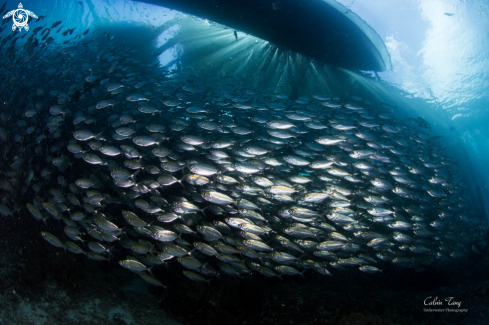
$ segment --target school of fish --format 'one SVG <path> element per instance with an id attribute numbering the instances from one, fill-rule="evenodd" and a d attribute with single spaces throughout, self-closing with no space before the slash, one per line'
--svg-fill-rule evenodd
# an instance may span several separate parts
<path id="1" fill-rule="evenodd" d="M 261 91 L 244 88 L 242 78 L 211 69 L 198 71 L 188 67 L 167 71 L 153 62 L 147 63 L 138 49 L 126 47 L 120 39 L 100 31 L 79 33 L 63 44 L 57 44 L 48 36 L 55 26 L 33 29 L 33 33 L 13 34 L 2 38 L 1 56 L 0 171 L 1 215 L 8 217 L 14 213 L 45 223 L 64 223 L 64 233 L 41 232 L 41 236 L 54 246 L 101 261 L 116 259 L 121 266 L 137 274 L 153 285 L 163 286 L 151 270 L 166 263 L 180 263 L 185 276 L 195 281 L 209 281 L 220 273 L 236 276 L 257 273 L 270 277 L 303 275 L 306 271 L 329 275 L 349 269 L 378 274 L 386 264 L 419 269 L 465 256 L 471 244 L 480 240 L 486 226 L 471 210 L 464 183 L 459 175 L 456 161 L 445 152 L 439 138 L 431 136 L 428 123 L 420 118 L 399 119 L 378 112 L 385 104 L 376 104 L 357 97 L 341 98 L 328 95 L 315 95 L 310 98 L 289 98 L 274 87 Z M 74 29 L 67 29 L 62 36 L 71 36 Z"/>

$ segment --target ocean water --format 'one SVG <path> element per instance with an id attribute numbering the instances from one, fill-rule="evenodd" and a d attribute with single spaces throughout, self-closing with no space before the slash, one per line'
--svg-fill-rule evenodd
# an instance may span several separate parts
<path id="1" fill-rule="evenodd" d="M 174 10 L 134 1 L 52 1 L 22 1 L 22 6 L 42 19 L 29 21 L 29 29 L 11 34 L 12 20 L 1 25 L 0 177 L 1 185 L 0 324 L 486 324 L 489 317 L 489 261 L 487 245 L 488 187 L 487 49 L 489 5 L 483 1 L 338 1 L 372 27 L 385 43 L 392 62 L 392 71 L 352 71 L 324 64 L 242 32 Z M 307 193 L 325 193 L 328 198 L 308 203 Z M 409 181 L 397 182 L 392 171 L 402 171 Z M 8 1 L 2 14 L 18 8 L 18 3 Z M 316 170 L 313 161 L 328 165 Z M 326 140 L 340 141 L 338 145 L 325 144 Z"/>

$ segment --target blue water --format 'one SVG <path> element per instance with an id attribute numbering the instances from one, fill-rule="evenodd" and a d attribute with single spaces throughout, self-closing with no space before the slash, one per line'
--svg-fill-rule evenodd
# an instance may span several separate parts
<path id="1" fill-rule="evenodd" d="M 49 27 L 55 21 L 62 20 L 63 29 L 76 27 L 75 34 L 87 29 L 101 33 L 127 29 L 134 41 L 133 46 L 152 52 L 160 65 L 170 70 L 192 66 L 196 71 L 203 67 L 217 70 L 224 75 L 237 76 L 247 87 L 261 89 L 273 86 L 293 98 L 321 93 L 350 99 L 354 95 L 375 103 L 389 103 L 393 107 L 386 107 L 384 111 L 399 118 L 422 117 L 431 125 L 432 135 L 443 136 L 442 143 L 459 163 L 459 168 L 469 188 L 473 211 L 482 217 L 489 216 L 489 121 L 488 111 L 489 97 L 488 87 L 489 53 L 489 1 L 471 1 L 434 0 L 430 1 L 390 0 L 362 1 L 357 0 L 337 1 L 354 12 L 377 32 L 385 43 L 392 61 L 392 70 L 376 73 L 369 71 L 350 71 L 332 68 L 316 62 L 311 62 L 296 54 L 274 48 L 266 41 L 238 32 L 240 40 L 236 42 L 232 30 L 208 21 L 152 5 L 127 0 L 39 1 L 27 0 L 22 2 L 24 8 L 33 12 L 38 16 L 47 16 L 43 21 L 29 23 L 31 30 L 39 26 Z M 60 44 L 69 38 L 53 32 L 54 44 Z M 6 24 L 0 36 L 11 34 L 11 22 Z M 6 9 L 17 9 L 18 2 L 8 1 Z M 142 291 L 135 287 L 126 286 L 127 291 Z"/>
<path id="2" fill-rule="evenodd" d="M 435 130 L 458 148 L 455 152 L 471 171 L 467 173 L 466 178 L 484 199 L 484 203 L 487 215 L 489 183 L 489 175 L 486 163 L 489 156 L 488 127 L 488 108 L 489 100 L 487 91 L 489 84 L 487 73 L 489 66 L 489 47 L 487 46 L 489 38 L 489 3 L 484 1 L 378 1 L 365 3 L 361 1 L 339 1 L 358 14 L 382 36 L 392 58 L 393 70 L 379 74 L 381 79 L 399 89 L 405 97 L 418 98 L 422 100 L 419 104 L 410 106 L 409 109 L 424 117 L 433 125 Z"/>
<path id="3" fill-rule="evenodd" d="M 480 0 L 476 1 L 437 0 L 429 1 L 399 0 L 394 2 L 388 0 L 368 1 L 340 0 L 341 4 L 356 14 L 376 31 L 386 44 L 392 61 L 393 70 L 379 73 L 377 78 L 364 79 L 372 73 L 345 72 L 356 83 L 371 91 L 371 97 L 387 96 L 386 100 L 399 107 L 396 114 L 423 117 L 432 125 L 434 134 L 442 135 L 447 142 L 455 150 L 473 194 L 475 207 L 488 216 L 489 208 L 489 173 L 485 162 L 489 159 L 488 124 L 487 108 L 489 101 L 487 90 L 489 83 L 487 73 L 489 69 L 489 2 Z M 308 78 L 308 85 L 301 84 L 302 95 L 313 94 L 316 90 L 346 92 L 351 96 L 355 95 L 348 83 L 320 68 L 300 65 L 295 56 L 284 53 L 271 53 L 266 49 L 267 42 L 242 34 L 243 40 L 239 45 L 231 43 L 235 36 L 222 26 L 164 8 L 133 1 L 101 0 L 75 1 L 28 1 L 23 2 L 25 8 L 37 14 L 48 16 L 43 21 L 31 24 L 33 28 L 62 20 L 64 25 L 71 28 L 76 27 L 78 32 L 88 28 L 92 30 L 128 24 L 145 28 L 145 41 L 163 50 L 159 57 L 160 63 L 170 69 L 183 60 L 197 68 L 194 55 L 198 52 L 199 64 L 211 65 L 232 75 L 241 74 L 253 78 L 252 85 L 259 87 L 285 85 L 283 91 L 295 96 L 292 85 L 296 79 Z M 188 26 L 190 21 L 195 24 L 193 31 L 200 30 L 202 38 L 182 33 L 182 26 Z M 162 30 L 158 28 L 175 17 L 183 23 Z M 207 53 L 206 59 L 201 56 L 210 42 L 220 44 L 220 48 Z M 263 67 L 274 60 L 279 71 L 270 72 Z M 67 39 L 59 33 L 51 35 L 58 44 Z M 258 76 L 247 72 L 257 68 L 261 69 Z M 10 34 L 10 28 L 6 28 L 0 35 Z M 17 7 L 17 3 L 9 2 L 6 7 Z M 178 42 L 170 42 L 178 36 Z M 305 73 L 298 70 L 309 70 Z"/>

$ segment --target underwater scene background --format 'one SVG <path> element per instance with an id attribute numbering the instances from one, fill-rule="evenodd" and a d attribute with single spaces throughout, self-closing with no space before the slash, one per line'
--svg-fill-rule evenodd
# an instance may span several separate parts
<path id="1" fill-rule="evenodd" d="M 483 1 L 325 1 L 383 42 L 386 71 L 352 70 L 327 63 L 216 22 L 155 5 L 134 1 L 52 1 L 5 2 L 0 8 L 3 18 L 0 36 L 0 216 L 0 288 L 0 323 L 7 324 L 483 324 L 489 319 L 487 225 L 489 176 L 485 161 L 489 158 L 487 104 L 488 4 Z M 288 5 L 287 1 L 269 2 L 278 12 Z"/>

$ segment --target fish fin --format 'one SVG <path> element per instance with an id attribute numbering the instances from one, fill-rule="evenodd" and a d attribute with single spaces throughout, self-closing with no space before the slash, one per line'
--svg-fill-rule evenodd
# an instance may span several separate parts
<path id="1" fill-rule="evenodd" d="M 210 206 L 206 206 L 206 207 L 200 210 L 204 216 L 206 219 L 207 217 L 207 216 L 205 212 L 205 210 Z"/>
<path id="2" fill-rule="evenodd" d="M 114 246 L 111 247 L 106 250 L 106 251 L 108 255 L 112 258 L 114 258 L 112 254 L 112 250 L 116 247 Z"/>
<path id="3" fill-rule="evenodd" d="M 147 268 L 148 273 L 150 273 L 150 275 L 154 277 L 153 272 L 152 274 L 152 270 L 155 265 L 153 265 L 149 268 Z"/>
<path id="4" fill-rule="evenodd" d="M 179 181 L 178 179 L 178 183 L 182 186 L 185 191 L 186 189 L 186 188 L 183 182 L 183 180 L 185 180 L 187 178 L 185 174 Z"/>
<path id="5" fill-rule="evenodd" d="M 134 181 L 134 176 L 135 176 L 139 173 L 141 169 L 138 169 L 135 173 L 131 174 L 132 175 L 128 178 L 131 178 L 132 181 Z"/>
<path id="6" fill-rule="evenodd" d="M 204 264 L 203 263 L 202 268 L 205 270 L 207 270 L 206 266 L 210 263 L 208 262 Z"/>

